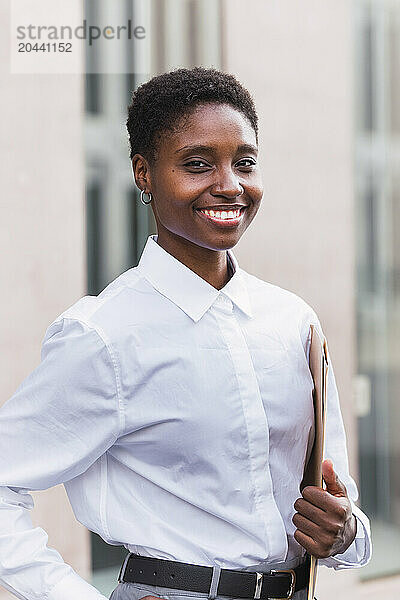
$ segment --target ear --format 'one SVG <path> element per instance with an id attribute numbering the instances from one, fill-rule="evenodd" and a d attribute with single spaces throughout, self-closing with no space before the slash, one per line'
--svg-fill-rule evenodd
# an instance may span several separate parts
<path id="1" fill-rule="evenodd" d="M 146 158 L 139 154 L 135 154 L 132 158 L 132 169 L 135 182 L 137 186 L 140 190 L 143 190 L 147 193 L 151 191 L 151 185 L 150 166 Z"/>

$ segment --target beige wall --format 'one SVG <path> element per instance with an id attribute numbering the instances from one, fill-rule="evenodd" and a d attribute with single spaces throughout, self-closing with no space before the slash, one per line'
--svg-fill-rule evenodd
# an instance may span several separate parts
<path id="1" fill-rule="evenodd" d="M 355 309 L 353 154 L 353 44 L 352 3 L 347 0 L 315 0 L 267 2 L 260 0 L 244 3 L 240 0 L 224 0 L 224 69 L 235 74 L 249 89 L 255 98 L 260 118 L 260 156 L 265 188 L 263 203 L 256 218 L 237 247 L 236 253 L 243 268 L 271 282 L 295 292 L 305 299 L 317 312 L 327 337 L 338 386 L 347 435 L 351 472 L 357 481 L 357 434 L 352 393 L 352 380 L 356 370 Z M 338 598 L 357 600 L 379 597 L 384 591 L 386 597 L 394 597 L 399 588 L 400 578 L 388 578 L 372 583 L 359 583 L 359 571 L 355 569 L 335 571 L 321 567 L 317 595 L 326 600 Z"/>
<path id="2" fill-rule="evenodd" d="M 0 303 L 0 351 L 2 367 L 0 371 L 0 405 L 8 399 L 23 380 L 39 363 L 41 342 L 46 328 L 57 315 L 85 293 L 84 188 L 84 162 L 82 138 L 83 98 L 82 77 L 78 75 L 10 75 L 8 66 L 9 50 L 8 26 L 9 20 L 9 1 L 0 0 L 0 21 L 5 24 L 0 41 L 1 70 L 0 77 L 0 102 L 2 126 L 0 141 L 1 162 L 0 275 L 1 286 Z M 66 561 L 85 577 L 89 574 L 90 558 L 89 536 L 86 529 L 75 520 L 63 486 L 57 486 L 49 490 L 31 493 L 36 504 L 31 514 L 34 525 L 43 527 L 49 534 L 48 545 L 57 549 Z M 15 598 L 0 586 L 0 599 Z"/>

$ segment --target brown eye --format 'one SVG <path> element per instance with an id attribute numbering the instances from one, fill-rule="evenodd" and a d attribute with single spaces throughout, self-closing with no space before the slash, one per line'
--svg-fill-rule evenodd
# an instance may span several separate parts
<path id="1" fill-rule="evenodd" d="M 247 158 L 242 160 L 238 163 L 237 164 L 238 166 L 247 167 L 247 168 L 250 167 L 254 166 L 257 163 L 253 159 Z M 249 164 L 242 164 L 244 163 L 251 163 Z"/>
<path id="2" fill-rule="evenodd" d="M 194 160 L 185 164 L 185 166 L 192 166 L 195 168 L 203 168 L 203 166 L 208 166 L 204 161 L 198 160 Z"/>

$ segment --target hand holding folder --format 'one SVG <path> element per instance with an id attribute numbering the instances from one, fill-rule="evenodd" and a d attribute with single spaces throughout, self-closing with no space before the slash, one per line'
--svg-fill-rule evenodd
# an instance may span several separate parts
<path id="1" fill-rule="evenodd" d="M 324 442 L 326 418 L 326 396 L 328 361 L 327 343 L 325 338 L 321 339 L 317 329 L 313 324 L 310 324 L 311 340 L 309 360 L 309 365 L 314 383 L 313 397 L 314 411 L 314 422 L 313 426 L 314 434 L 314 443 L 306 459 L 306 467 L 301 485 L 300 490 L 309 485 L 314 486 L 323 487 L 322 466 L 322 462 L 324 458 Z M 310 574 L 308 588 L 308 600 L 313 600 L 315 590 L 317 571 L 317 559 L 311 555 L 310 560 Z"/>
<path id="2" fill-rule="evenodd" d="M 316 326 L 310 324 L 311 334 L 311 341 L 309 361 L 309 366 L 314 384 L 313 395 L 314 415 L 313 430 L 310 436 L 306 459 L 306 466 L 300 488 L 303 498 L 296 501 L 300 516 L 300 522 L 296 512 L 292 520 L 298 523 L 299 527 L 296 538 L 306 549 L 310 567 L 310 572 L 308 586 L 308 600 L 314 600 L 314 596 L 317 573 L 317 556 L 322 556 L 329 549 L 327 556 L 343 553 L 353 541 L 357 530 L 357 523 L 352 510 L 345 486 L 334 470 L 332 461 L 324 459 L 324 444 L 326 424 L 327 404 L 327 388 L 328 354 L 326 339 L 320 335 Z M 323 525 L 319 520 L 318 512 L 321 508 L 325 512 Z M 310 525 L 314 532 L 313 536 L 308 535 Z M 316 556 L 310 556 L 313 548 Z M 316 532 L 321 531 L 321 537 Z M 305 490 L 306 485 L 310 488 Z"/>

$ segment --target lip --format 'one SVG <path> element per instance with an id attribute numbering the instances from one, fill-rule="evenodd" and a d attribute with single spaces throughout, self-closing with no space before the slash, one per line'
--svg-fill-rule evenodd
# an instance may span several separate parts
<path id="1" fill-rule="evenodd" d="M 243 219 L 244 215 L 247 205 L 240 205 L 236 207 L 241 209 L 240 216 L 234 219 L 220 220 L 216 220 L 212 217 L 210 217 L 202 213 L 200 209 L 196 209 L 196 211 L 202 219 L 218 227 L 231 228 L 235 227 L 239 225 Z M 213 206 L 212 208 L 205 208 L 208 210 L 216 210 Z M 232 206 L 229 210 L 235 210 Z M 223 209 L 218 207 L 220 211 Z"/>
<path id="2" fill-rule="evenodd" d="M 245 208 L 249 205 L 239 204 L 235 204 L 233 205 L 218 205 L 210 206 L 198 207 L 194 210 L 213 210 L 220 211 L 224 210 L 226 211 L 240 209 Z"/>

